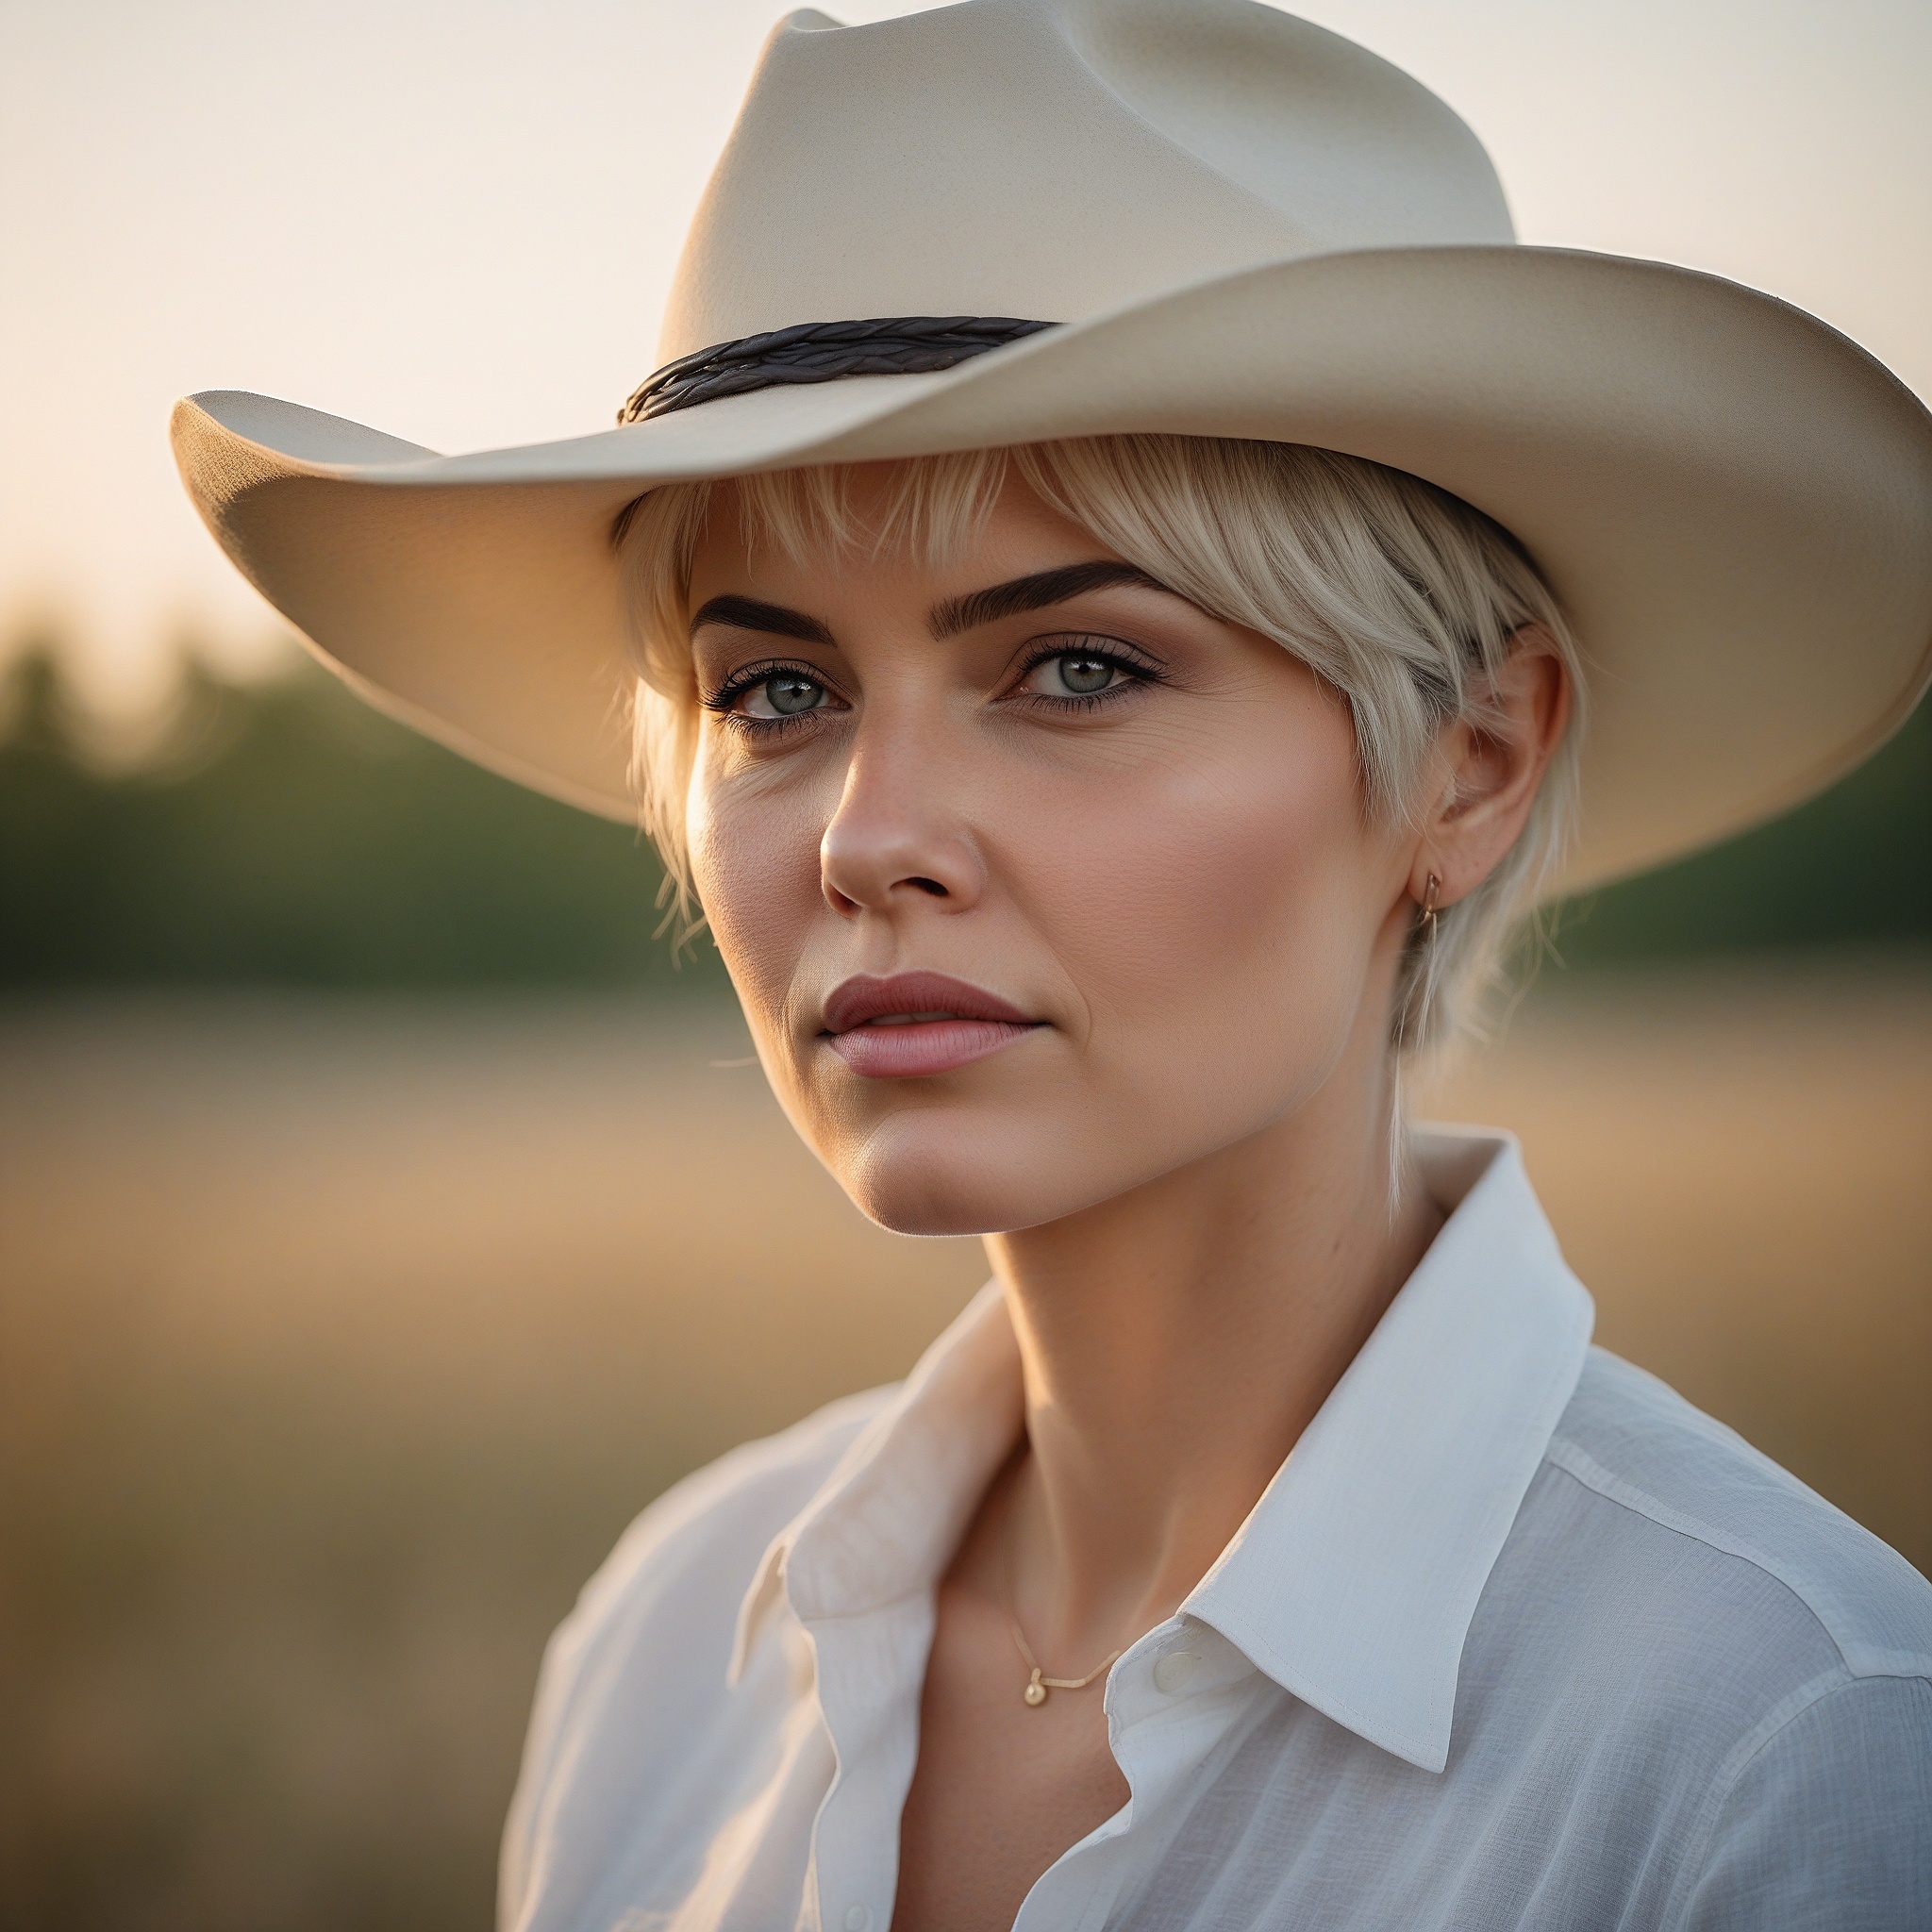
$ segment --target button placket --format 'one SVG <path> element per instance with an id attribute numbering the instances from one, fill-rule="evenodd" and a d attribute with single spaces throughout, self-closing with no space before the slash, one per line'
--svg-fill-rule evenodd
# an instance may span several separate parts
<path id="1" fill-rule="evenodd" d="M 815 1654 L 817 1702 L 840 1768 L 814 1824 L 810 1851 L 812 1890 L 820 1904 L 813 1920 L 828 1932 L 875 1932 L 889 1915 L 898 1854 L 897 1823 L 916 1760 L 918 1682 L 931 1641 L 932 1605 L 928 1597 L 915 1597 L 847 1616 L 814 1617 L 806 1624 Z"/>
<path id="2" fill-rule="evenodd" d="M 1114 1666 L 1107 1681 L 1106 1702 L 1110 1747 L 1131 1792 L 1129 1803 L 1062 1857 L 1037 1881 L 1015 1923 L 1014 1932 L 1099 1932 L 1128 1873 L 1143 1858 L 1150 1835 L 1157 1845 L 1174 1825 L 1174 1793 L 1223 1747 L 1241 1716 L 1241 1701 L 1233 1685 L 1253 1672 L 1212 1629 L 1185 1615 L 1145 1634 Z M 1168 1675 L 1185 1675 L 1185 1684 L 1168 1691 L 1160 1684 L 1160 1665 L 1185 1657 Z M 1182 1689 L 1199 1684 L 1194 1696 L 1183 1697 Z"/>

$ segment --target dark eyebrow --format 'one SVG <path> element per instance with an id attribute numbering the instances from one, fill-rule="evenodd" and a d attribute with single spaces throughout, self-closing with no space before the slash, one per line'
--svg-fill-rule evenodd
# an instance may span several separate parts
<path id="1" fill-rule="evenodd" d="M 751 631 L 791 638 L 833 649 L 836 642 L 829 629 L 821 621 L 792 609 L 737 595 L 727 594 L 709 599 L 694 615 L 689 627 L 692 636 L 706 625 L 718 624 Z"/>
<path id="2" fill-rule="evenodd" d="M 1139 568 L 1119 559 L 1093 559 L 1028 575 L 950 599 L 934 608 L 928 622 L 934 638 L 941 639 L 1008 617 L 1041 608 L 1096 590 L 1118 585 L 1132 585 L 1164 591 L 1168 588 Z"/>

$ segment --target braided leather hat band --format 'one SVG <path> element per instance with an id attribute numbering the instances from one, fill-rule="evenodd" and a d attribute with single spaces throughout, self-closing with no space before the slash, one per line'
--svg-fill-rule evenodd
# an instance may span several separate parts
<path id="1" fill-rule="evenodd" d="M 796 325 L 707 348 L 673 361 L 655 372 L 630 395 L 616 416 L 621 427 L 716 399 L 782 385 L 819 383 L 850 376 L 937 372 L 1056 325 L 1048 322 L 1001 317 L 956 316 L 883 318 Z"/>

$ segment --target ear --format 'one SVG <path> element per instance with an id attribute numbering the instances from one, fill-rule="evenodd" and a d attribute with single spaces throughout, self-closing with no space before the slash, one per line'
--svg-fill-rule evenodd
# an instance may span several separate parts
<path id="1" fill-rule="evenodd" d="M 1418 904 L 1424 903 L 1431 873 L 1440 880 L 1435 902 L 1446 908 L 1474 890 L 1505 858 L 1523 830 L 1547 768 L 1568 724 L 1573 700 L 1569 675 L 1546 627 L 1530 624 L 1517 632 L 1479 718 L 1461 718 L 1444 729 L 1432 762 L 1432 802 L 1423 823 L 1408 891 Z"/>

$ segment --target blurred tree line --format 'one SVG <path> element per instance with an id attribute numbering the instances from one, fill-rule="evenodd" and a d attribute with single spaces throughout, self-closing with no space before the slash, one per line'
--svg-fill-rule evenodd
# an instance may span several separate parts
<path id="1" fill-rule="evenodd" d="M 477 768 L 374 712 L 306 658 L 267 682 L 224 682 L 187 654 L 169 722 L 135 758 L 104 742 L 60 676 L 61 654 L 51 639 L 15 654 L 0 709 L 0 986 L 208 983 L 405 988 L 532 984 L 715 990 L 724 980 L 714 949 L 701 937 L 675 959 L 658 898 L 663 872 L 637 832 L 538 796 Z"/>
<path id="2" fill-rule="evenodd" d="M 711 991 L 723 980 L 714 951 L 700 938 L 675 964 L 658 900 L 663 873 L 641 838 L 495 778 L 371 711 L 308 661 L 267 683 L 224 682 L 188 657 L 171 721 L 137 759 L 107 756 L 63 682 L 54 639 L 12 651 L 0 718 L 0 986 L 250 983 L 407 988 L 540 984 Z M 1563 909 L 1557 951 L 1572 968 L 1755 949 L 1932 939 L 1932 707 L 1922 707 L 1907 727 L 1867 765 L 1813 804 L 1719 848 Z"/>

